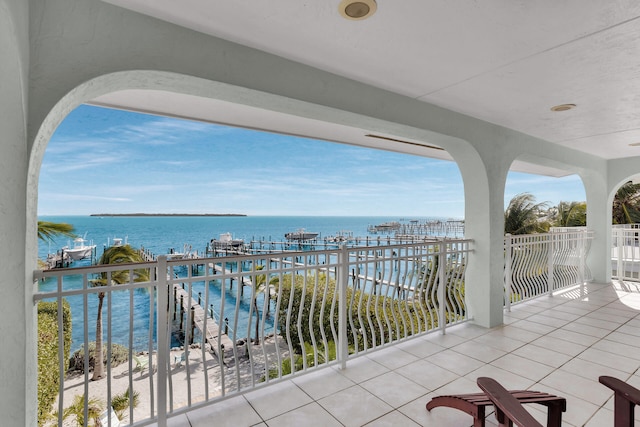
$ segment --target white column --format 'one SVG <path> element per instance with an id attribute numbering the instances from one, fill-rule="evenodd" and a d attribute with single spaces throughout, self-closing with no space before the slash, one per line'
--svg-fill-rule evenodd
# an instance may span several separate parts
<path id="1" fill-rule="evenodd" d="M 586 263 L 592 273 L 593 281 L 597 283 L 609 283 L 611 280 L 611 243 L 612 235 L 611 228 L 612 215 L 611 217 L 612 201 L 606 187 L 604 177 L 593 175 L 583 176 L 587 201 L 587 228 L 594 231 L 594 238 L 591 244 L 591 248 Z"/>
<path id="2" fill-rule="evenodd" d="M 465 291 L 468 314 L 478 326 L 493 327 L 503 323 L 504 290 L 504 190 L 506 178 L 511 160 L 507 158 L 499 158 L 492 153 L 490 145 L 484 145 L 487 149 L 483 158 L 470 151 L 454 155 L 463 176 L 465 197 L 465 237 L 474 240 L 465 279 Z"/>

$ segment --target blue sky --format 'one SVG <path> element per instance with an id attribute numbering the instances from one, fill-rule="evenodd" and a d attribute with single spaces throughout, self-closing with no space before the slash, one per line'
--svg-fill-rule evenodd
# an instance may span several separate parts
<path id="1" fill-rule="evenodd" d="M 308 139 L 83 105 L 71 113 L 59 126 L 48 145 L 40 172 L 38 215 L 85 215 L 93 213 L 238 213 L 252 215 L 362 215 L 463 218 L 464 214 L 463 184 L 457 165 L 451 162 Z M 555 204 L 561 201 L 585 200 L 584 188 L 577 175 L 559 179 L 510 172 L 506 187 L 505 200 L 521 192 L 532 192 L 539 202 L 546 201 Z"/>

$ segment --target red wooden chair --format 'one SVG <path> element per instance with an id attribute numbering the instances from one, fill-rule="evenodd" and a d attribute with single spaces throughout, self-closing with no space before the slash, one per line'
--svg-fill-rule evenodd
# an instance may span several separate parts
<path id="1" fill-rule="evenodd" d="M 485 393 L 472 393 L 470 394 L 446 395 L 434 397 L 427 403 L 426 408 L 429 411 L 436 407 L 443 406 L 457 409 L 467 413 L 473 417 L 473 427 L 485 427 L 486 407 L 496 405 L 491 398 Z M 535 403 L 546 406 L 548 410 L 547 421 L 547 427 L 561 427 L 562 413 L 566 411 L 566 399 L 544 392 L 525 390 L 512 390 L 506 392 L 520 405 L 526 403 Z M 478 379 L 478 384 L 486 381 Z M 487 378 L 489 382 L 493 381 L 497 384 L 494 380 Z M 500 414 L 496 411 L 497 416 Z"/>
<path id="2" fill-rule="evenodd" d="M 613 377 L 607 376 L 600 376 L 598 381 L 614 391 L 614 427 L 630 427 L 634 426 L 634 412 L 635 406 L 640 404 L 640 390 L 630 385 L 623 381 Z"/>
<path id="3" fill-rule="evenodd" d="M 507 390 L 495 380 L 487 377 L 478 377 L 477 382 L 478 386 L 484 391 L 486 395 L 494 404 L 496 418 L 500 426 L 511 427 L 515 424 L 519 427 L 543 427 L 533 416 L 526 411 L 521 403 Z"/>

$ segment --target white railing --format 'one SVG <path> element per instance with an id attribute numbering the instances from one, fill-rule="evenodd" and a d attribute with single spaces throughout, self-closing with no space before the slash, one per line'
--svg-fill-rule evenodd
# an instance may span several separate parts
<path id="1" fill-rule="evenodd" d="M 102 409 L 113 406 L 115 397 L 128 389 L 140 394 L 138 406 L 130 404 L 122 416 L 129 423 L 139 425 L 154 423 L 164 425 L 168 417 L 198 406 L 327 364 L 345 365 L 349 358 L 421 334 L 465 321 L 464 281 L 470 240 L 446 240 L 440 241 L 316 251 L 194 259 L 167 260 L 165 255 L 147 263 L 36 271 L 35 279 L 42 282 L 33 302 L 53 300 L 58 306 L 58 331 L 63 331 L 63 299 L 70 303 L 73 321 L 74 347 L 88 347 L 95 337 L 99 300 L 103 297 L 103 332 L 105 347 L 105 379 L 90 382 L 90 358 L 86 353 L 80 363 L 83 373 L 65 373 L 68 362 L 64 354 L 62 333 L 58 333 L 58 366 L 60 377 L 57 424 L 62 424 L 64 411 L 73 403 L 74 396 L 84 396 L 84 420 L 90 415 L 91 399 L 98 399 Z M 122 271 L 129 271 L 127 283 L 93 288 L 91 280 L 101 275 L 110 283 Z M 150 281 L 138 283 L 133 280 L 140 268 L 150 271 Z M 124 345 L 124 357 L 111 347 L 114 343 Z M 174 342 L 178 335 L 186 344 L 183 348 Z"/>
<path id="2" fill-rule="evenodd" d="M 525 235 L 505 235 L 505 273 L 504 277 L 505 291 L 505 307 L 509 309 L 510 305 L 546 294 L 552 295 L 554 291 L 587 281 L 591 279 L 591 274 L 585 262 L 590 248 L 590 243 L 593 238 L 593 232 L 583 228 L 567 230 L 559 229 L 549 233 Z"/>
<path id="3" fill-rule="evenodd" d="M 612 276 L 620 280 L 640 281 L 640 247 L 639 242 L 640 224 L 623 224 L 621 225 L 614 225 L 612 229 Z"/>

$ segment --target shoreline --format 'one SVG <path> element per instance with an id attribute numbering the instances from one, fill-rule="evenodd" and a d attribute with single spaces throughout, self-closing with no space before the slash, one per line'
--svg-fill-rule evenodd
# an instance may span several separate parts
<path id="1" fill-rule="evenodd" d="M 210 352 L 208 343 L 203 350 L 201 343 L 196 343 L 189 346 L 176 347 L 169 350 L 167 374 L 171 379 L 168 391 L 174 411 L 190 405 L 206 401 L 213 402 L 226 396 L 233 395 L 252 390 L 255 383 L 270 369 L 275 369 L 279 366 L 278 357 L 283 361 L 289 359 L 289 349 L 282 337 L 270 335 L 259 345 L 250 344 L 247 351 L 252 353 L 232 358 L 221 364 L 217 357 Z M 157 390 L 153 384 L 158 382 L 157 369 L 157 350 L 150 354 L 146 352 L 133 352 L 134 355 L 142 355 L 150 358 L 150 362 L 144 369 L 137 369 L 135 362 L 127 361 L 109 369 L 105 367 L 105 377 L 97 381 L 91 381 L 92 370 L 87 373 L 88 381 L 85 385 L 85 374 L 80 371 L 70 371 L 65 374 L 63 381 L 64 392 L 63 397 L 64 407 L 70 407 L 76 397 L 84 395 L 86 386 L 89 398 L 98 399 L 104 411 L 110 390 L 112 396 L 124 393 L 132 386 L 139 396 L 138 405 L 133 408 L 134 422 L 142 422 L 150 417 L 153 404 L 152 399 Z M 129 409 L 126 409 L 120 421 L 122 426 L 131 424 Z M 63 421 L 63 427 L 71 427 L 77 425 L 75 417 L 71 416 Z M 56 410 L 59 400 L 52 405 L 52 410 Z M 52 426 L 56 421 L 44 425 Z"/>
<path id="2" fill-rule="evenodd" d="M 98 214 L 91 214 L 88 216 L 97 217 L 102 217 L 100 216 L 109 217 L 245 217 L 248 215 L 246 214 L 226 213 L 222 214 L 214 214 L 210 213 L 204 214 L 174 213 L 126 213 L 122 214 L 114 213 L 102 213 Z"/>

